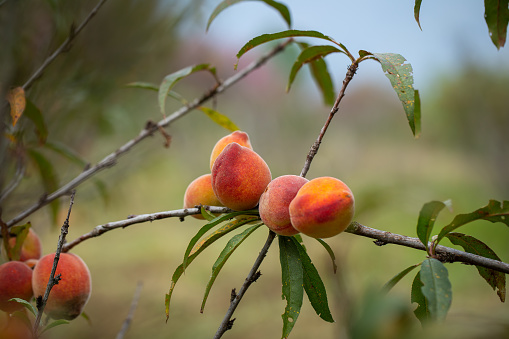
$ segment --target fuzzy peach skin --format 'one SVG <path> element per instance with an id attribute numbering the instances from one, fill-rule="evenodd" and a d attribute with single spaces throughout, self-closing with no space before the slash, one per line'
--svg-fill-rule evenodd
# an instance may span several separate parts
<path id="1" fill-rule="evenodd" d="M 211 174 L 206 174 L 197 178 L 190 183 L 187 188 L 184 195 L 184 208 L 192 208 L 198 205 L 219 206 L 223 206 L 217 198 L 214 193 L 212 186 Z M 195 215 L 191 215 L 196 218 L 202 220 L 205 218 L 200 214 Z"/>
<path id="2" fill-rule="evenodd" d="M 91 290 L 91 278 L 89 270 L 86 264 L 79 256 L 69 253 L 61 253 L 55 275 L 61 274 L 61 280 L 51 290 L 44 312 L 52 318 L 57 319 L 73 320 L 80 315 L 90 296 Z M 35 266 L 33 273 L 32 284 L 35 297 L 44 295 L 53 264 L 55 253 L 43 256 Z"/>
<path id="3" fill-rule="evenodd" d="M 253 150 L 248 134 L 241 131 L 235 131 L 230 134 L 218 140 L 213 149 L 211 153 L 210 162 L 210 169 L 212 170 L 213 165 L 216 159 L 226 146 L 231 143 L 235 142 L 242 146 L 246 147 Z"/>
<path id="4" fill-rule="evenodd" d="M 32 270 L 24 263 L 20 261 L 10 261 L 0 265 L 0 310 L 10 313 L 18 310 L 23 309 L 23 305 L 15 301 L 8 301 L 12 298 L 21 298 L 29 302 L 33 295 L 32 288 Z"/>
<path id="5" fill-rule="evenodd" d="M 265 225 L 277 234 L 284 236 L 290 236 L 300 233 L 291 225 L 289 210 L 289 206 L 299 190 L 308 180 L 300 176 L 292 175 L 284 175 L 272 180 L 268 185 L 260 198 L 259 205 L 259 210 L 260 216 Z"/>
<path id="6" fill-rule="evenodd" d="M 332 177 L 321 177 L 311 180 L 302 186 L 295 197 L 290 204 L 289 208 L 290 218 L 293 227 L 304 234 L 314 238 L 328 238 L 336 235 L 344 231 L 352 221 L 354 214 L 354 197 L 349 187 L 340 180 Z"/>
<path id="7" fill-rule="evenodd" d="M 272 179 L 270 169 L 264 160 L 255 152 L 249 148 L 240 145 L 234 142 L 227 145 L 215 161 L 212 170 L 212 186 L 215 194 L 221 203 L 225 206 L 238 211 L 248 210 L 257 206 L 261 195 L 271 180 Z"/>
<path id="8" fill-rule="evenodd" d="M 39 237 L 31 227 L 22 245 L 19 260 L 22 261 L 26 261 L 30 259 L 39 259 L 42 254 L 42 249 L 41 242 Z M 9 244 L 12 248 L 14 246 L 16 241 L 16 237 L 11 237 L 9 240 Z"/>

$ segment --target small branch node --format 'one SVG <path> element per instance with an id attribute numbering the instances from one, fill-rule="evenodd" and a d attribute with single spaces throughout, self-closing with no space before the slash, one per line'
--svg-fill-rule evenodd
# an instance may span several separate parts
<path id="1" fill-rule="evenodd" d="M 229 320 L 226 326 L 226 330 L 225 328 L 226 332 L 227 330 L 231 330 L 234 324 L 234 322 L 236 319 L 237 318 L 232 318 L 234 319 Z"/>
<path id="2" fill-rule="evenodd" d="M 230 299 L 230 303 L 232 303 L 237 296 L 236 290 L 234 287 L 231 292 Z"/>
<path id="3" fill-rule="evenodd" d="M 376 239 L 378 240 L 373 241 L 374 244 L 378 246 L 383 246 L 388 244 L 389 243 L 385 241 L 380 239 Z"/>

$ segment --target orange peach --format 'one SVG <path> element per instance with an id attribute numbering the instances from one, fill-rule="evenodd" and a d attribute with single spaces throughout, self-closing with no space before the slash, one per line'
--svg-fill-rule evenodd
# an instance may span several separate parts
<path id="1" fill-rule="evenodd" d="M 289 210 L 289 205 L 296 195 L 298 191 L 308 180 L 300 176 L 292 175 L 285 175 L 274 179 L 268 185 L 260 198 L 259 205 L 259 211 L 261 219 L 268 228 L 280 235 L 287 236 L 291 236 L 300 233 L 291 225 Z"/>
<path id="2" fill-rule="evenodd" d="M 206 174 L 197 178 L 190 183 L 187 188 L 184 195 L 184 208 L 192 208 L 198 205 L 219 206 L 223 206 L 220 202 L 215 195 L 212 187 L 211 174 Z M 204 219 L 203 215 L 198 214 L 192 216 L 198 219 Z"/>
<path id="3" fill-rule="evenodd" d="M 12 298 L 18 298 L 30 301 L 33 295 L 32 288 L 32 270 L 24 263 L 20 261 L 10 261 L 0 265 L 0 309 L 6 312 L 11 313 L 18 310 L 23 309 L 23 305 L 15 301 L 8 301 Z"/>
<path id="4" fill-rule="evenodd" d="M 61 278 L 58 284 L 54 285 L 50 293 L 44 312 L 54 319 L 63 319 L 70 320 L 74 319 L 80 315 L 90 296 L 91 290 L 91 278 L 89 270 L 85 263 L 79 256 L 69 253 L 61 253 L 55 275 L 61 274 Z M 35 297 L 44 295 L 49 279 L 53 264 L 55 253 L 43 256 L 36 265 L 33 272 L 32 284 Z"/>
<path id="5" fill-rule="evenodd" d="M 22 261 L 26 261 L 30 259 L 40 259 L 42 252 L 42 248 L 40 239 L 33 229 L 31 227 L 22 245 L 19 260 Z M 14 247 L 16 241 L 16 237 L 11 237 L 9 240 L 9 246 Z"/>
<path id="6" fill-rule="evenodd" d="M 27 323 L 19 317 L 10 315 L 6 313 L 0 315 L 0 339 L 33 339 L 34 337 L 31 330 L 31 324 Z"/>
<path id="7" fill-rule="evenodd" d="M 213 149 L 211 153 L 210 162 L 210 169 L 212 170 L 213 165 L 216 159 L 226 146 L 231 143 L 235 142 L 242 146 L 252 149 L 249 137 L 247 133 L 240 131 L 234 131 L 234 132 L 218 140 Z"/>
<path id="8" fill-rule="evenodd" d="M 238 211 L 247 210 L 257 206 L 261 195 L 271 180 L 271 173 L 269 168 L 265 161 L 255 152 L 249 148 L 240 145 L 234 142 L 227 145 L 215 161 L 212 170 L 212 186 L 215 194 L 221 203 L 225 206 Z"/>
<path id="9" fill-rule="evenodd" d="M 321 177 L 311 180 L 302 186 L 295 197 L 290 204 L 289 209 L 290 217 L 293 227 L 302 233 L 311 237 L 318 238 L 326 238 L 334 236 L 344 231 L 352 221 L 354 213 L 354 197 L 352 192 L 347 185 L 338 179 L 331 177 Z"/>

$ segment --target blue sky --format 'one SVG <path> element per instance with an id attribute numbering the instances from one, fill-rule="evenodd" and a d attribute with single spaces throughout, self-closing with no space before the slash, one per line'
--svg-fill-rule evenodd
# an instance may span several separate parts
<path id="1" fill-rule="evenodd" d="M 383 1 L 376 0 L 343 1 L 335 0 L 279 0 L 288 6 L 292 14 L 293 28 L 305 30 L 317 30 L 346 45 L 352 53 L 362 49 L 372 52 L 390 52 L 402 54 L 413 65 L 415 87 L 424 90 L 431 89 L 434 81 L 442 75 L 457 71 L 460 65 L 466 60 L 490 67 L 501 67 L 502 71 L 509 72 L 509 45 L 498 51 L 491 41 L 484 18 L 484 2 L 479 0 L 450 0 L 446 1 L 432 0 L 423 0 L 420 16 L 422 31 L 418 27 L 413 14 L 414 2 L 410 0 Z M 238 49 L 250 39 L 258 35 L 288 29 L 278 12 L 261 2 L 249 1 L 232 6 L 219 15 L 213 23 L 207 35 L 207 39 L 214 39 Z M 334 57 L 326 57 L 330 67 L 344 70 L 348 62 L 347 58 Z M 210 0 L 204 10 L 205 20 L 220 1 Z M 361 71 L 369 72 L 378 65 L 367 66 L 362 65 Z M 318 44 L 324 42 L 311 39 L 308 42 Z M 377 74 L 376 79 L 383 79 Z"/>

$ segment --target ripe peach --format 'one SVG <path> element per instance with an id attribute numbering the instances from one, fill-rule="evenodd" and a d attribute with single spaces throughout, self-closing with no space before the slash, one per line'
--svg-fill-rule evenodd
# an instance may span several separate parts
<path id="1" fill-rule="evenodd" d="M 22 309 L 23 305 L 14 301 L 8 301 L 12 298 L 20 298 L 29 301 L 33 295 L 32 288 L 32 270 L 24 263 L 20 261 L 10 261 L 0 265 L 0 309 L 9 313 Z"/>
<path id="2" fill-rule="evenodd" d="M 227 145 L 215 161 L 212 170 L 212 186 L 215 194 L 221 203 L 225 206 L 238 211 L 254 208 L 258 203 L 261 195 L 271 180 L 271 173 L 269 168 L 265 161 L 255 152 L 249 148 L 242 146 L 234 142 Z"/>
<path id="3" fill-rule="evenodd" d="M 215 195 L 212 187 L 211 174 L 206 174 L 197 178 L 190 183 L 187 188 L 184 195 L 184 208 L 191 208 L 201 204 L 201 205 L 216 206 L 223 206 L 220 202 Z M 204 219 L 202 215 L 198 214 L 192 216 L 198 219 Z"/>
<path id="4" fill-rule="evenodd" d="M 57 285 L 54 285 L 50 293 L 44 312 L 54 319 L 62 319 L 71 320 L 80 315 L 90 296 L 91 290 L 91 278 L 89 270 L 85 263 L 79 256 L 69 253 L 61 253 L 55 275 L 61 274 L 61 278 Z M 36 297 L 44 294 L 48 283 L 53 264 L 55 253 L 43 256 L 34 268 L 32 282 L 33 290 Z"/>
<path id="5" fill-rule="evenodd" d="M 316 238 L 326 238 L 334 236 L 344 231 L 352 221 L 354 213 L 354 196 L 348 186 L 338 179 L 330 177 L 321 177 L 311 180 L 302 186 L 295 197 L 290 204 L 289 209 L 291 222 L 295 229 L 306 235 Z"/>
<path id="6" fill-rule="evenodd" d="M 234 131 L 234 132 L 224 137 L 217 141 L 217 142 L 213 148 L 210 159 L 210 169 L 212 169 L 214 162 L 219 155 L 228 144 L 235 142 L 242 146 L 252 149 L 249 137 L 247 133 L 240 131 Z"/>
<path id="7" fill-rule="evenodd" d="M 31 227 L 22 245 L 19 260 L 22 261 L 26 261 L 30 259 L 39 259 L 42 253 L 42 249 L 41 242 L 39 237 Z M 12 248 L 14 246 L 16 241 L 16 237 L 11 237 L 9 240 L 9 244 Z"/>
<path id="8" fill-rule="evenodd" d="M 0 339 L 33 339 L 31 328 L 30 329 L 31 324 L 25 323 L 21 318 L 4 313 L 5 314 L 0 314 Z"/>
<path id="9" fill-rule="evenodd" d="M 260 216 L 265 225 L 277 234 L 285 236 L 291 236 L 300 233 L 292 225 L 290 221 L 289 206 L 300 188 L 309 181 L 301 176 L 291 175 L 286 175 L 273 179 L 268 185 L 260 198 L 259 205 L 259 210 Z"/>

